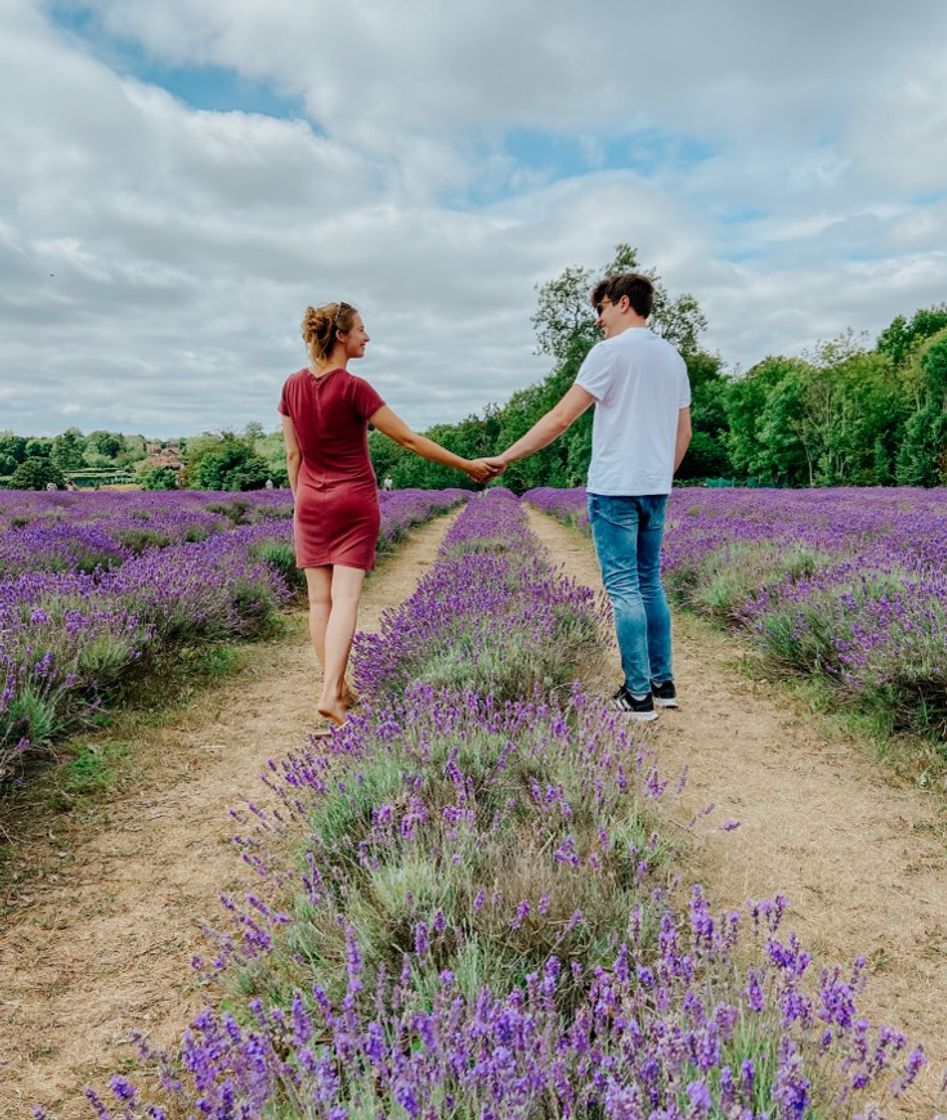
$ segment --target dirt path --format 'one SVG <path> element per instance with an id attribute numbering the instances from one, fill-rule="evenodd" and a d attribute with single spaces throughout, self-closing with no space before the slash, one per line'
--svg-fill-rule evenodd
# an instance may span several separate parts
<path id="1" fill-rule="evenodd" d="M 216 923 L 219 891 L 238 891 L 253 878 L 229 842 L 237 829 L 227 810 L 267 792 L 257 779 L 267 760 L 297 748 L 314 726 L 318 673 L 301 618 L 292 637 L 251 649 L 248 667 L 213 691 L 209 690 L 171 726 L 156 729 L 146 749 L 161 762 L 150 766 L 133 795 L 105 807 L 104 818 L 93 827 L 71 828 L 68 842 L 75 861 L 69 870 L 47 870 L 30 903 L 20 908 L 0 934 L 0 1118 L 26 1117 L 33 1101 L 53 1108 L 62 1120 L 92 1115 L 81 1094 L 88 1083 L 104 1091 L 108 1077 L 134 1056 L 127 1041 L 130 1030 L 144 1031 L 162 1046 L 176 1039 L 201 1001 L 189 964 L 192 955 L 207 949 L 197 924 L 203 918 Z M 376 630 L 381 612 L 408 596 L 431 563 L 453 515 L 420 528 L 367 583 L 358 625 L 364 630 Z M 57 841 L 50 839 L 43 858 L 55 862 Z"/>
<path id="2" fill-rule="evenodd" d="M 922 1040 L 931 1062 L 911 1109 L 929 1118 L 947 1058 L 947 850 L 935 800 L 912 789 L 899 788 L 865 747 L 829 731 L 788 696 L 784 689 L 748 679 L 733 666 L 738 654 L 734 641 L 691 619 L 675 618 L 675 671 L 682 708 L 663 714 L 646 732 L 669 773 L 690 768 L 683 803 L 688 814 L 713 801 L 715 820 L 737 819 L 742 825 L 732 833 L 705 829 L 694 853 L 690 879 L 701 882 L 720 907 L 781 892 L 791 899 L 790 923 L 819 961 L 832 964 L 866 955 L 872 973 L 862 1006 L 872 1019 L 898 1026 L 914 1041 Z M 585 537 L 530 509 L 530 525 L 568 575 L 589 587 L 602 587 L 593 549 Z M 600 692 L 613 691 L 621 676 L 615 650 L 592 670 L 586 683 Z"/>

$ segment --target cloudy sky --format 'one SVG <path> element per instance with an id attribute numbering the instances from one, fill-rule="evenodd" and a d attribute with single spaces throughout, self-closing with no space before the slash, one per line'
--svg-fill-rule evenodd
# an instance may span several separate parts
<path id="1" fill-rule="evenodd" d="M 874 337 L 894 317 L 947 299 L 947 5 L 928 0 L 727 0 L 645 4 L 635 0 L 184 0 L 0 0 L 0 429 L 52 435 L 71 425 L 167 436 L 277 421 L 275 404 L 283 378 L 306 361 L 298 327 L 305 305 L 343 298 L 360 306 L 373 341 L 356 371 L 372 381 L 393 408 L 415 427 L 459 419 L 546 375 L 549 361 L 534 354 L 535 287 L 573 264 L 597 268 L 627 241 L 673 294 L 690 290 L 710 320 L 704 343 L 737 372 L 770 353 L 800 353 L 850 327 Z"/>

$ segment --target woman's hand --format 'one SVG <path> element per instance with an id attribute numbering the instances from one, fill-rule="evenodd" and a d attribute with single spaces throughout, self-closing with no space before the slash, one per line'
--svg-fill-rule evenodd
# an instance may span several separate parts
<path id="1" fill-rule="evenodd" d="M 466 465 L 463 469 L 474 481 L 482 483 L 490 480 L 500 472 L 484 459 L 477 459 L 475 460 L 468 460 Z"/>

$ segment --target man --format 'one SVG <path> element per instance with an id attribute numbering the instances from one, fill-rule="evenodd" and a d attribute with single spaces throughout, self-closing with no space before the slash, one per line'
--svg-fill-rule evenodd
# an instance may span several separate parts
<path id="1" fill-rule="evenodd" d="M 660 574 L 660 554 L 667 498 L 672 480 L 691 440 L 690 391 L 686 366 L 677 350 L 647 327 L 655 293 L 650 278 L 636 273 L 624 273 L 600 282 L 590 294 L 604 338 L 588 354 L 572 387 L 527 433 L 489 463 L 500 469 L 554 442 L 592 403 L 596 405 L 587 489 L 590 526 L 606 591 L 612 604 L 624 680 L 611 701 L 635 720 L 650 721 L 657 717 L 656 707 L 678 707 L 672 667 L 670 617 Z"/>

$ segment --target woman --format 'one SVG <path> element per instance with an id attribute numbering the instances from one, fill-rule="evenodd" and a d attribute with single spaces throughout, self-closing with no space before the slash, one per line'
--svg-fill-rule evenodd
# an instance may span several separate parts
<path id="1" fill-rule="evenodd" d="M 280 402 L 290 485 L 295 499 L 294 532 L 297 566 L 305 570 L 310 608 L 310 635 L 325 678 L 317 710 L 332 723 L 341 724 L 355 697 L 346 685 L 345 676 L 365 573 L 373 569 L 380 522 L 377 482 L 369 456 L 367 434 L 369 423 L 401 445 L 423 457 L 464 472 L 480 483 L 497 473 L 482 460 L 465 460 L 407 427 L 367 382 L 347 372 L 349 360 L 363 357 L 369 338 L 357 309 L 344 302 L 307 308 L 301 333 L 310 351 L 310 365 L 287 378 Z"/>

